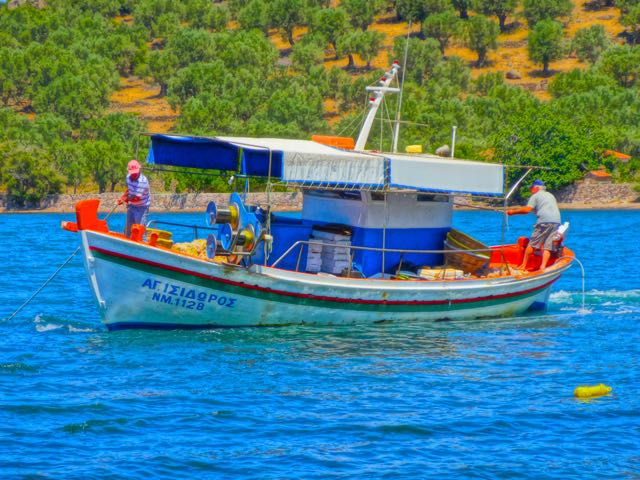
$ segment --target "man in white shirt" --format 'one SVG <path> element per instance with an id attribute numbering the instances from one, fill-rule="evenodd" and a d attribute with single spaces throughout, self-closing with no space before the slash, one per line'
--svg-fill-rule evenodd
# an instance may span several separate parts
<path id="1" fill-rule="evenodd" d="M 127 188 L 122 197 L 118 200 L 118 204 L 127 203 L 127 214 L 125 232 L 126 237 L 131 235 L 131 226 L 134 224 L 141 224 L 146 226 L 150 202 L 150 189 L 148 180 L 141 172 L 141 167 L 138 161 L 134 159 L 127 164 L 128 174 L 126 178 Z"/>
<path id="2" fill-rule="evenodd" d="M 543 248 L 542 261 L 540 267 L 541 271 L 545 269 L 550 258 L 553 248 L 553 243 L 555 235 L 561 222 L 560 212 L 555 197 L 550 193 L 546 191 L 545 185 L 542 180 L 535 180 L 531 187 L 531 191 L 532 195 L 529 200 L 527 206 L 521 207 L 517 207 L 507 210 L 507 215 L 527 214 L 533 211 L 537 217 L 536 223 L 528 245 L 525 251 L 522 263 L 518 268 L 525 271 L 529 259 L 534 249 Z"/>

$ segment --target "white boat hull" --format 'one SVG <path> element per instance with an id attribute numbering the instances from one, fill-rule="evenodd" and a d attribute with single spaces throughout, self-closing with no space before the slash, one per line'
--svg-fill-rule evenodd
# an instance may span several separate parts
<path id="1" fill-rule="evenodd" d="M 570 264 L 563 265 L 538 275 L 532 276 L 452 281 L 420 281 L 368 280 L 321 276 L 257 266 L 250 269 L 213 263 L 94 231 L 81 231 L 84 259 L 91 286 L 105 324 L 111 330 L 129 328 L 188 328 L 274 326 L 297 324 L 330 325 L 387 321 L 437 320 L 511 316 L 520 314 L 547 297 L 552 284 Z"/>

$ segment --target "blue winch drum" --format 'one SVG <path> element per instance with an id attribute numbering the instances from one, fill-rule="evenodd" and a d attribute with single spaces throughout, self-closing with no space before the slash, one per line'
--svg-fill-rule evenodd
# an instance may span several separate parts
<path id="1" fill-rule="evenodd" d="M 206 210 L 205 220 L 208 227 L 211 227 L 216 224 L 217 216 L 217 207 L 214 201 L 212 201 L 208 203 Z"/>
<path id="2" fill-rule="evenodd" d="M 208 235 L 206 243 L 206 251 L 207 257 L 211 259 L 215 257 L 218 245 L 218 241 L 213 233 L 212 233 Z"/>
<path id="3" fill-rule="evenodd" d="M 219 208 L 213 200 L 207 204 L 205 217 L 206 225 L 211 227 L 217 224 L 221 224 L 230 223 L 233 228 L 237 228 L 240 217 L 240 212 L 242 211 L 238 205 L 232 203 L 226 208 Z"/>
<path id="4" fill-rule="evenodd" d="M 218 232 L 218 242 L 221 250 L 228 251 L 230 250 L 232 245 L 234 236 L 232 228 L 229 223 L 225 223 L 220 226 Z"/>

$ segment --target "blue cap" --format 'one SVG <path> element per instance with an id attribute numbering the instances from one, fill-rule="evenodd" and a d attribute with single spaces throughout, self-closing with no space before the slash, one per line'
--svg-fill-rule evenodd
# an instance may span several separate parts
<path id="1" fill-rule="evenodd" d="M 546 184 L 541 179 L 537 179 L 532 183 L 532 187 L 535 186 L 543 186 Z"/>

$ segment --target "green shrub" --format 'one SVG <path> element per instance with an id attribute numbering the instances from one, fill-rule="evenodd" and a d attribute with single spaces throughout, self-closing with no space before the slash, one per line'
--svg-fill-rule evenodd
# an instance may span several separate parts
<path id="1" fill-rule="evenodd" d="M 53 161 L 51 157 L 45 150 L 36 148 L 25 148 L 19 147 L 14 144 L 4 144 L 0 149 L 0 155 L 4 159 L 2 167 L 8 202 L 18 207 L 38 207 L 40 201 L 50 194 L 56 194 L 62 191 L 63 179 L 53 167 Z"/>

